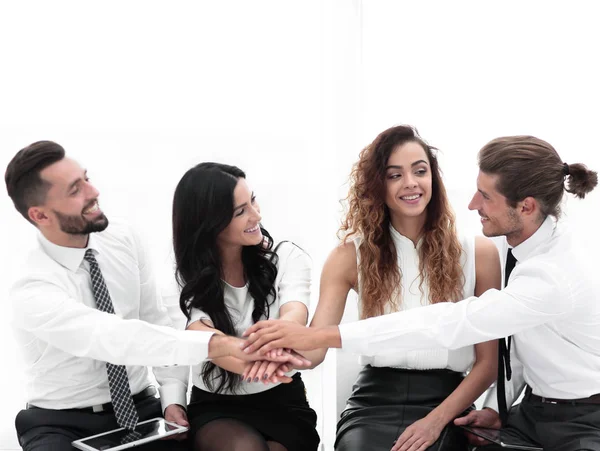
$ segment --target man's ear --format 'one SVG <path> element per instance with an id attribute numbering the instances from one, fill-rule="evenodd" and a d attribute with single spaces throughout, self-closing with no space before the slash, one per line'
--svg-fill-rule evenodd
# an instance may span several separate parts
<path id="1" fill-rule="evenodd" d="M 49 223 L 50 219 L 46 213 L 45 209 L 40 206 L 35 206 L 28 209 L 28 217 L 36 226 L 45 225 Z"/>
<path id="2" fill-rule="evenodd" d="M 519 211 L 522 215 L 530 217 L 534 215 L 537 216 L 540 211 L 538 203 L 535 198 L 531 197 L 527 197 L 521 201 L 518 206 Z"/>

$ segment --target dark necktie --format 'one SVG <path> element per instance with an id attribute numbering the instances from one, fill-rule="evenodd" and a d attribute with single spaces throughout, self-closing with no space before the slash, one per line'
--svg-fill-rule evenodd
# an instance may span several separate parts
<path id="1" fill-rule="evenodd" d="M 139 417 L 131 393 L 127 371 L 125 365 L 116 365 L 106 362 L 110 394 L 114 412 L 118 424 L 122 427 L 133 430 L 139 421 Z M 90 272 L 93 291 L 98 310 L 112 314 L 114 314 L 114 310 L 112 302 L 101 272 L 92 250 L 88 249 L 85 254 L 84 259 L 90 263 Z"/>
<path id="2" fill-rule="evenodd" d="M 502 424 L 505 425 L 508 415 L 508 410 L 506 402 L 505 387 L 505 374 L 506 376 L 506 380 L 510 380 L 512 375 L 510 361 L 511 335 L 508 338 L 508 345 L 504 338 L 500 338 L 498 342 L 498 369 L 497 392 L 497 397 L 499 410 L 499 414 Z M 510 274 L 515 266 L 516 260 L 512 252 L 509 248 L 507 256 L 505 268 L 505 287 L 507 286 Z"/>

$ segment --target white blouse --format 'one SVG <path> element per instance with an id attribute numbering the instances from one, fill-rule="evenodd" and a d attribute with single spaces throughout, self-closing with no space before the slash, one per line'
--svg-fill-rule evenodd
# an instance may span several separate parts
<path id="1" fill-rule="evenodd" d="M 296 301 L 302 302 L 308 308 L 310 300 L 311 274 L 312 263 L 310 257 L 302 250 L 291 242 L 283 242 L 276 251 L 278 258 L 277 267 L 278 271 L 275 283 L 276 296 L 274 300 L 270 297 L 269 319 L 275 319 L 279 318 L 281 306 L 289 302 Z M 248 290 L 248 285 L 241 287 L 234 287 L 223 281 L 224 291 L 224 301 L 231 317 L 237 337 L 241 336 L 245 330 L 255 323 L 252 318 L 254 302 Z M 265 391 L 279 385 L 270 383 L 266 385 L 261 382 L 249 382 L 243 381 L 235 395 L 251 394 Z M 201 376 L 202 364 L 192 367 L 192 380 L 194 385 L 203 390 L 210 391 L 204 384 Z M 202 319 L 210 320 L 209 315 L 193 307 L 188 325 Z M 297 372 L 294 370 L 286 374 L 290 376 Z M 221 394 L 234 394 L 224 390 Z"/>
<path id="2" fill-rule="evenodd" d="M 459 372 L 468 371 L 473 365 L 475 358 L 474 345 L 452 350 L 441 348 L 401 351 L 378 356 L 359 356 L 359 362 L 363 365 L 370 365 L 376 367 L 389 367 L 420 370 L 435 369 L 447 369 Z M 415 246 L 411 240 L 403 236 L 390 225 L 391 236 L 396 247 L 398 265 L 401 273 L 400 300 L 397 311 L 405 311 L 430 304 L 428 283 L 424 283 L 421 291 L 419 287 L 421 280 L 419 272 L 419 251 L 421 240 Z M 459 237 L 463 249 L 461 260 L 464 277 L 464 284 L 461 299 L 474 295 L 476 278 L 475 271 L 475 252 L 474 237 Z M 357 264 L 360 265 L 360 258 L 359 249 L 361 240 L 358 236 L 354 241 L 357 251 Z M 391 304 L 389 301 L 384 308 L 385 314 L 392 313 Z M 359 282 L 359 311 L 361 310 L 360 291 L 360 279 Z"/>

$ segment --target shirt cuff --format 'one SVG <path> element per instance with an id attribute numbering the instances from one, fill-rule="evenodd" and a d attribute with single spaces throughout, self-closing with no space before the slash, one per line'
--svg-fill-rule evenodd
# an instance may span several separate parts
<path id="1" fill-rule="evenodd" d="M 368 355 L 368 351 L 369 347 L 368 342 L 368 338 L 365 338 L 361 332 L 361 325 L 356 322 L 342 324 L 338 325 L 341 342 L 341 348 L 342 350 L 362 355 Z"/>
<path id="2" fill-rule="evenodd" d="M 209 342 L 214 332 L 206 331 L 189 330 L 187 331 L 179 331 L 180 334 L 179 345 L 176 350 L 176 356 L 175 361 L 180 365 L 197 365 L 208 359 L 209 347 Z"/>
<path id="3" fill-rule="evenodd" d="M 159 387 L 160 398 L 163 415 L 164 416 L 165 411 L 168 406 L 173 404 L 177 404 L 181 406 L 185 409 L 187 408 L 187 385 L 185 385 L 180 381 L 175 380 L 164 384 Z"/>

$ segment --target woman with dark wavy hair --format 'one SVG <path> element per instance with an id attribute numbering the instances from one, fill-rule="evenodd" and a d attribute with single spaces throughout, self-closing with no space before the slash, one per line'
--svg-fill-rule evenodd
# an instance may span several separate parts
<path id="1" fill-rule="evenodd" d="M 306 253 L 290 242 L 282 242 L 275 246 L 272 237 L 261 225 L 260 209 L 254 194 L 249 188 L 243 171 L 236 167 L 217 163 L 202 163 L 189 170 L 183 177 L 176 188 L 173 205 L 173 238 L 177 280 L 181 289 L 180 306 L 188 320 L 187 329 L 214 331 L 219 334 L 241 336 L 244 330 L 259 320 L 276 318 L 307 325 L 311 263 Z M 285 364 L 265 362 L 247 363 L 234 357 L 216 358 L 192 370 L 193 387 L 188 412 L 193 449 L 205 451 L 275 451 L 316 450 L 319 442 L 316 426 L 316 413 L 309 407 L 300 375 Z"/>
<path id="2" fill-rule="evenodd" d="M 322 273 L 320 299 L 311 327 L 338 325 L 342 318 L 348 293 L 353 289 L 358 293 L 360 315 L 363 319 L 447 301 L 453 302 L 500 286 L 500 261 L 495 245 L 484 237 L 463 237 L 458 235 L 436 156 L 436 149 L 426 143 L 412 126 L 396 126 L 384 131 L 360 153 L 359 160 L 352 171 L 347 213 L 340 230 L 344 240 L 329 256 Z M 337 427 L 336 450 L 405 451 L 466 451 L 468 447 L 465 436 L 452 425 L 452 420 L 465 412 L 496 378 L 497 358 L 497 343 L 493 341 L 453 350 L 435 349 L 388 353 L 377 357 L 361 356 L 362 368 Z M 326 349 L 302 353 L 316 366 L 325 358 Z M 269 327 L 266 323 L 260 333 L 276 336 L 271 329 L 279 327 L 281 332 L 295 329 L 282 324 Z M 258 326 L 246 332 L 253 335 Z"/>

